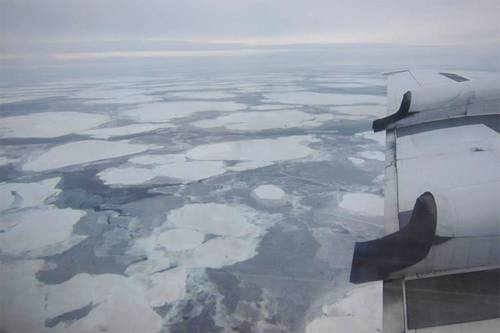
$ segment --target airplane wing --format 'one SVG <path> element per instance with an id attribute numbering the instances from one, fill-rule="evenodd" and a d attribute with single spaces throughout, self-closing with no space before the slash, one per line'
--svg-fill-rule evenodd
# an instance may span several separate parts
<path id="1" fill-rule="evenodd" d="M 386 130 L 385 209 L 385 236 L 376 240 L 356 243 L 351 273 L 351 282 L 359 283 L 377 280 L 384 280 L 384 332 L 498 332 L 500 325 L 500 77 L 490 74 L 485 75 L 432 71 L 406 71 L 388 72 L 388 116 L 373 122 L 374 131 Z"/>

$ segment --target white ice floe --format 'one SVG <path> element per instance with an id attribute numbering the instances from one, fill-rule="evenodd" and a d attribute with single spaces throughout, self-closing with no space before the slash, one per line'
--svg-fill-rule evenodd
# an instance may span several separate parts
<path id="1" fill-rule="evenodd" d="M 362 137 L 366 139 L 371 140 L 376 142 L 380 145 L 385 146 L 386 142 L 386 138 L 385 131 L 375 132 L 370 131 L 366 131 L 366 132 L 357 133 L 356 136 Z"/>
<path id="2" fill-rule="evenodd" d="M 285 193 L 281 188 L 275 185 L 274 185 L 266 184 L 268 185 L 263 185 L 259 186 L 253 190 L 253 192 L 258 199 L 267 200 L 279 200 L 284 199 L 286 194 Z"/>
<path id="3" fill-rule="evenodd" d="M 170 212 L 167 216 L 164 223 L 153 230 L 151 235 L 136 240 L 134 246 L 130 249 L 130 253 L 145 255 L 148 259 L 129 266 L 125 273 L 144 284 L 151 306 L 158 306 L 180 300 L 185 296 L 185 286 L 188 273 L 194 269 L 211 267 L 218 268 L 251 258 L 256 254 L 256 250 L 261 238 L 269 227 L 276 222 L 279 216 L 261 213 L 247 206 L 212 203 L 189 204 Z M 205 241 L 207 235 L 212 237 Z"/>
<path id="4" fill-rule="evenodd" d="M 233 98 L 234 94 L 228 92 L 222 91 L 198 91 L 194 92 L 179 92 L 168 94 L 171 96 L 177 98 L 188 99 L 192 100 L 193 99 L 200 99 L 204 100 L 217 99 L 222 99 Z"/>
<path id="5" fill-rule="evenodd" d="M 49 138 L 58 137 L 90 129 L 100 125 L 108 121 L 108 117 L 104 115 L 78 112 L 46 112 L 42 113 L 35 113 L 27 115 L 0 118 L 0 137 L 9 138 Z"/>
<path id="6" fill-rule="evenodd" d="M 143 285 L 135 280 L 127 277 L 111 274 L 102 274 L 94 276 L 84 273 L 76 275 L 66 282 L 48 286 L 41 284 L 36 278 L 36 272 L 43 268 L 43 260 L 12 261 L 2 265 L 2 279 L 0 279 L 0 304 L 10 304 L 1 308 L 0 315 L 0 329 L 12 332 L 38 332 L 42 333 L 87 332 L 159 332 L 162 324 L 161 317 L 151 308 L 150 303 L 146 298 L 146 292 Z M 80 319 L 60 322 L 54 327 L 46 327 L 47 321 L 66 313 L 81 309 L 90 305 L 89 314 Z"/>
<path id="7" fill-rule="evenodd" d="M 258 111 L 277 110 L 289 108 L 291 107 L 287 105 L 271 104 L 261 104 L 259 105 L 251 106 L 251 109 L 257 111 Z"/>
<path id="8" fill-rule="evenodd" d="M 331 120 L 335 117 L 330 114 L 313 114 L 295 110 L 286 111 L 253 112 L 237 112 L 211 119 L 197 121 L 192 124 L 198 127 L 205 128 L 223 127 L 234 130 L 263 130 L 277 128 L 310 127 L 320 126 L 326 121 Z"/>
<path id="9" fill-rule="evenodd" d="M 355 82 L 334 82 L 330 83 L 324 83 L 318 84 L 318 87 L 331 88 L 337 89 L 354 88 L 366 87 L 366 84 Z"/>
<path id="10" fill-rule="evenodd" d="M 134 144 L 127 141 L 113 141 L 113 142 L 98 140 L 88 140 L 86 141 L 81 141 L 68 143 L 56 146 L 36 157 L 32 157 L 23 165 L 22 169 L 32 171 L 42 171 L 77 165 L 129 155 L 138 153 L 157 148 L 157 146 L 140 144 Z"/>
<path id="11" fill-rule="evenodd" d="M 314 137 L 306 135 L 307 136 L 291 136 L 272 139 L 262 139 L 234 141 L 223 142 L 198 146 L 187 151 L 185 155 L 189 158 L 197 160 L 223 160 L 246 161 L 261 161 L 269 162 L 282 161 L 303 158 L 316 152 L 307 146 L 307 144 L 318 141 Z"/>
<path id="12" fill-rule="evenodd" d="M 140 122 L 150 122 L 154 123 L 161 122 L 167 122 L 173 119 L 185 117 L 189 116 L 195 113 L 207 111 L 234 111 L 246 108 L 244 104 L 237 103 L 232 101 L 217 102 L 213 101 L 190 101 L 182 102 L 170 102 L 146 104 L 142 105 L 137 108 L 123 112 L 123 115 Z"/>
<path id="13" fill-rule="evenodd" d="M 233 236 L 237 237 L 255 233 L 260 229 L 255 225 L 256 221 L 252 221 L 255 215 L 255 211 L 244 206 L 233 206 L 221 204 L 209 203 L 211 204 L 191 204 L 172 211 L 167 218 L 168 223 L 178 228 L 183 228 L 197 231 L 209 234 L 213 234 L 225 236 Z"/>
<path id="14" fill-rule="evenodd" d="M 232 171 L 240 172 L 243 171 L 256 169 L 268 166 L 275 164 L 274 163 L 270 161 L 242 161 L 244 162 L 239 162 L 234 165 L 225 167 L 227 170 Z"/>
<path id="15" fill-rule="evenodd" d="M 94 129 L 86 131 L 79 133 L 80 134 L 90 136 L 94 138 L 103 139 L 108 139 L 110 138 L 124 136 L 137 134 L 151 132 L 163 128 L 168 128 L 173 127 L 173 125 L 164 123 L 165 124 L 133 124 L 117 127 L 107 127 Z"/>
<path id="16" fill-rule="evenodd" d="M 0 183 L 0 211 L 8 209 L 16 209 L 32 207 L 43 205 L 46 200 L 52 196 L 57 194 L 61 191 L 55 188 L 55 187 L 61 178 L 51 178 L 39 182 L 31 183 Z"/>
<path id="17" fill-rule="evenodd" d="M 291 104 L 314 105 L 340 105 L 363 104 L 369 103 L 384 104 L 386 100 L 386 98 L 382 96 L 354 94 L 327 93 L 305 92 L 285 92 L 281 93 L 274 93 L 264 94 L 267 100 Z"/>
<path id="18" fill-rule="evenodd" d="M 379 282 L 373 282 L 352 290 L 343 298 L 333 304 L 323 306 L 321 315 L 308 324 L 306 328 L 306 333 L 342 333 L 346 332 L 367 333 L 374 333 L 382 331 L 382 284 Z"/>
<path id="19" fill-rule="evenodd" d="M 156 242 L 161 246 L 168 250 L 173 251 L 183 251 L 191 249 L 201 245 L 205 238 L 205 235 L 201 232 L 195 230 L 191 230 L 182 228 L 177 228 L 175 229 L 169 229 L 162 232 L 157 235 Z"/>
<path id="20" fill-rule="evenodd" d="M 102 87 L 100 88 L 92 88 L 83 90 L 73 93 L 73 97 L 85 99 L 85 104 L 134 104 L 154 102 L 161 100 L 161 96 L 150 95 L 146 95 L 144 90 L 138 89 L 126 89 L 107 87 Z"/>
<path id="21" fill-rule="evenodd" d="M 27 254 L 31 255 L 52 253 L 58 253 L 66 250 L 68 245 L 73 245 L 73 242 L 69 241 L 73 229 L 73 225 L 81 219 L 85 214 L 83 211 L 70 209 L 51 209 L 36 209 L 24 210 L 3 216 L 1 226 L 8 225 L 0 235 L 0 248 L 1 252 L 15 255 L 20 255 Z"/>
<path id="22" fill-rule="evenodd" d="M 265 205 L 272 205 L 270 206 L 279 205 L 283 205 L 286 200 L 286 193 L 279 187 L 275 185 L 267 184 L 259 186 L 252 191 L 252 196 L 257 200 Z"/>
<path id="23" fill-rule="evenodd" d="M 367 116 L 376 117 L 383 117 L 386 113 L 386 109 L 385 105 L 347 105 L 343 106 L 334 106 L 333 110 L 347 115 L 356 116 L 369 117 Z M 379 101 L 380 104 L 385 104 L 385 102 Z"/>
<path id="24" fill-rule="evenodd" d="M 384 211 L 384 201 L 383 197 L 374 194 L 368 193 L 357 192 L 353 193 L 347 193 L 343 195 L 339 203 L 339 207 L 343 209 L 348 210 L 357 214 L 365 215 L 370 216 L 383 215 Z"/>
<path id="25" fill-rule="evenodd" d="M 98 177 L 104 181 L 104 183 L 112 185 L 127 185 L 140 184 L 151 180 L 157 177 L 166 177 L 175 179 L 181 182 L 188 182 L 207 178 L 221 174 L 225 172 L 224 163 L 221 161 L 195 161 L 187 160 L 185 156 L 181 154 L 171 154 L 167 155 L 147 155 L 135 157 L 129 160 L 132 165 L 110 168 L 99 173 Z"/>
<path id="26" fill-rule="evenodd" d="M 364 164 L 365 162 L 366 161 L 360 158 L 354 157 L 348 157 L 348 160 L 352 162 L 355 166 L 359 166 Z"/>
<path id="27" fill-rule="evenodd" d="M 368 159 L 381 161 L 385 161 L 385 155 L 383 152 L 379 151 L 361 151 L 363 152 L 359 152 L 358 155 L 359 156 L 365 159 Z"/>

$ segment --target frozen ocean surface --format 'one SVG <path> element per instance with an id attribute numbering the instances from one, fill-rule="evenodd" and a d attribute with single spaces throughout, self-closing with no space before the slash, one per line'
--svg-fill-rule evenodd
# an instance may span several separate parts
<path id="1" fill-rule="evenodd" d="M 243 70 L 202 72 L 192 71 L 121 76 L 117 74 L 83 79 L 48 78 L 36 80 L 19 80 L 0 88 L 0 332 L 375 332 L 381 328 L 380 283 L 357 287 L 348 282 L 354 242 L 379 237 L 383 232 L 383 205 L 384 137 L 369 132 L 371 121 L 385 113 L 385 83 L 378 70 L 309 71 L 297 67 L 280 72 Z M 369 311 L 358 305 L 367 302 L 374 305 Z"/>

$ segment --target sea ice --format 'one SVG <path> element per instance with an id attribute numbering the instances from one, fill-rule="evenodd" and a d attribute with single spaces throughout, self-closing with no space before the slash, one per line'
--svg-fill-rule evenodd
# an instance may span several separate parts
<path id="1" fill-rule="evenodd" d="M 101 139 L 107 139 L 115 137 L 125 136 L 137 134 L 151 132 L 163 128 L 169 128 L 174 126 L 170 124 L 131 124 L 127 125 L 118 127 L 107 127 L 94 129 L 86 131 L 79 133 L 79 134 L 91 136 L 91 137 Z"/>
<path id="2" fill-rule="evenodd" d="M 363 157 L 361 158 L 376 160 L 381 161 L 385 161 L 385 155 L 383 152 L 377 151 L 363 151 L 358 153 L 358 156 Z"/>
<path id="3" fill-rule="evenodd" d="M 43 205 L 45 200 L 54 195 L 55 195 L 61 191 L 55 188 L 60 179 L 61 178 L 51 178 L 39 182 L 31 183 L 0 183 L 0 211 L 13 208 L 16 209 L 32 207 Z"/>
<path id="4" fill-rule="evenodd" d="M 386 112 L 386 107 L 383 105 L 347 105 L 343 106 L 336 106 L 331 109 L 341 113 L 349 115 L 358 116 L 364 116 L 381 117 L 385 116 Z M 385 104 L 385 102 L 378 101 Z"/>
<path id="5" fill-rule="evenodd" d="M 130 166 L 109 168 L 99 173 L 98 177 L 103 180 L 105 184 L 124 185 L 140 184 L 158 177 L 166 177 L 176 179 L 182 182 L 188 182 L 207 178 L 221 174 L 225 172 L 224 163 L 221 161 L 195 161 L 187 160 L 185 156 L 181 154 L 174 154 L 170 155 L 147 155 L 135 157 L 128 161 L 139 166 Z"/>
<path id="6" fill-rule="evenodd" d="M 306 330 L 307 333 L 338 333 L 351 332 L 368 333 L 381 332 L 382 326 L 382 286 L 380 282 L 373 282 L 352 290 L 343 298 L 331 305 L 326 305 L 322 307 L 322 314 L 307 325 Z"/>
<path id="7" fill-rule="evenodd" d="M 23 166 L 23 170 L 34 171 L 42 171 L 82 164 L 143 152 L 147 150 L 156 148 L 158 147 L 152 145 L 134 144 L 127 141 L 113 141 L 113 142 L 97 140 L 89 140 L 85 141 L 81 141 L 68 143 L 56 146 L 44 152 L 39 156 L 30 158 Z"/>
<path id="8" fill-rule="evenodd" d="M 0 250 L 5 253 L 16 255 L 42 253 L 47 247 L 61 244 L 63 248 L 56 250 L 56 253 L 66 249 L 63 242 L 68 240 L 72 233 L 73 225 L 81 219 L 85 214 L 83 211 L 70 209 L 30 209 L 12 213 L 3 217 L 2 225 L 6 224 L 11 226 L 0 233 Z M 55 253 L 52 248 L 50 253 Z"/>
<path id="9" fill-rule="evenodd" d="M 362 158 L 352 157 L 348 157 L 348 160 L 352 162 L 355 166 L 359 166 L 365 163 L 365 160 L 361 159 Z"/>
<path id="10" fill-rule="evenodd" d="M 370 216 L 377 215 L 383 215 L 384 211 L 384 201 L 383 197 L 374 194 L 368 193 L 355 192 L 357 193 L 347 193 L 343 195 L 339 204 L 340 208 L 348 210 L 358 214 Z"/>
<path id="11" fill-rule="evenodd" d="M 130 251 L 134 254 L 144 254 L 148 259 L 132 265 L 127 268 L 126 274 L 143 283 L 146 289 L 151 306 L 158 306 L 180 300 L 185 296 L 185 288 L 188 271 L 199 268 L 217 268 L 252 258 L 256 253 L 256 249 L 262 236 L 269 227 L 277 221 L 278 215 L 263 214 L 247 206 L 212 203 L 198 203 L 187 205 L 169 212 L 163 224 L 154 229 L 150 235 L 136 240 Z M 216 236 L 204 241 L 206 235 Z M 181 243 L 181 238 L 188 241 Z"/>
<path id="12" fill-rule="evenodd" d="M 246 161 L 264 161 L 271 162 L 289 160 L 303 158 L 314 153 L 314 150 L 308 147 L 307 144 L 317 141 L 313 136 L 289 136 L 272 139 L 260 139 L 223 142 L 198 146 L 187 151 L 186 157 L 196 160 L 223 160 Z"/>
<path id="13" fill-rule="evenodd" d="M 43 113 L 35 113 L 27 115 L 0 118 L 0 137 L 9 138 L 49 138 L 58 137 L 90 129 L 100 125 L 108 121 L 108 117 L 100 114 L 96 114 L 77 112 L 45 112 Z"/>
<path id="14" fill-rule="evenodd" d="M 371 95 L 351 94 L 329 93 L 303 92 L 284 92 L 282 93 L 271 93 L 265 95 L 266 99 L 273 101 L 292 104 L 313 105 L 340 105 L 363 104 L 371 103 L 380 104 L 385 104 L 386 98 L 382 96 Z"/>
<path id="15" fill-rule="evenodd" d="M 285 193 L 281 188 L 275 185 L 271 185 L 269 184 L 267 185 L 263 185 L 259 186 L 253 190 L 253 194 L 254 194 L 256 198 L 263 200 L 280 200 L 284 199 L 286 194 Z"/>
<path id="16" fill-rule="evenodd" d="M 159 103 L 145 104 L 131 110 L 126 111 L 122 114 L 140 122 L 150 122 L 154 123 L 161 122 L 167 122 L 173 119 L 178 118 L 186 117 L 198 112 L 211 111 L 234 111 L 246 108 L 244 104 L 228 101 L 219 102 L 201 101 L 182 102 L 171 102 Z"/>
<path id="17" fill-rule="evenodd" d="M 230 98 L 234 97 L 234 94 L 222 91 L 201 91 L 203 92 L 195 91 L 191 92 L 180 92 L 168 94 L 171 96 L 176 98 L 185 99 L 200 99 L 204 100 L 217 99 L 223 99 Z"/>
<path id="18" fill-rule="evenodd" d="M 275 128 L 311 127 L 322 125 L 326 121 L 333 119 L 335 117 L 330 114 L 312 114 L 295 110 L 286 111 L 253 112 L 239 112 L 221 116 L 214 119 L 200 120 L 192 124 L 198 127 L 205 128 L 224 127 L 233 130 L 263 130 Z"/>
<path id="19" fill-rule="evenodd" d="M 370 131 L 366 131 L 366 132 L 357 133 L 356 136 L 359 136 L 364 138 L 370 140 L 377 142 L 380 145 L 385 146 L 386 142 L 386 138 L 385 131 L 382 131 L 374 133 L 375 132 Z"/>

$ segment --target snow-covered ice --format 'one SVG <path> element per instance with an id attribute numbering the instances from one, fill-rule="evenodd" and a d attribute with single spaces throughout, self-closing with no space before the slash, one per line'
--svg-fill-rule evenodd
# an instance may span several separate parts
<path id="1" fill-rule="evenodd" d="M 170 124 L 131 124 L 117 127 L 106 127 L 89 130 L 78 133 L 80 134 L 90 136 L 94 138 L 101 139 L 107 139 L 115 137 L 125 136 L 138 134 L 143 133 L 151 132 L 163 128 L 170 128 L 174 126 Z"/>
<path id="2" fill-rule="evenodd" d="M 234 130 L 263 130 L 275 128 L 311 127 L 322 125 L 326 121 L 331 120 L 335 117 L 330 114 L 312 114 L 295 110 L 286 111 L 253 112 L 241 112 L 233 113 L 212 119 L 202 120 L 194 122 L 193 125 L 203 128 L 210 128 L 223 127 Z"/>
<path id="3" fill-rule="evenodd" d="M 354 289 L 348 292 L 346 296 L 333 304 L 323 306 L 321 315 L 309 323 L 306 328 L 306 333 L 342 333 L 346 332 L 369 333 L 381 332 L 382 328 L 382 284 L 379 282 L 373 282 Z"/>
<path id="4" fill-rule="evenodd" d="M 43 171 L 77 165 L 129 155 L 143 152 L 157 147 L 152 145 L 134 144 L 127 141 L 113 141 L 113 142 L 98 140 L 88 140 L 68 143 L 56 146 L 38 156 L 31 157 L 23 166 L 23 170 L 34 171 Z"/>
<path id="5" fill-rule="evenodd" d="M 272 139 L 258 139 L 252 140 L 230 141 L 198 146 L 187 151 L 186 157 L 197 160 L 223 160 L 246 161 L 282 161 L 303 158 L 314 153 L 314 150 L 308 147 L 307 144 L 317 141 L 311 136 L 289 136 Z"/>
<path id="6" fill-rule="evenodd" d="M 168 122 L 173 119 L 186 117 L 198 112 L 211 111 L 238 111 L 247 107 L 243 104 L 230 101 L 217 102 L 195 101 L 180 102 L 153 103 L 141 105 L 134 109 L 123 112 L 123 115 L 140 122 L 149 122 L 153 123 L 162 122 Z"/>
<path id="7" fill-rule="evenodd" d="M 367 193 L 358 192 L 356 193 L 345 193 L 342 197 L 339 203 L 339 207 L 346 210 L 350 211 L 356 214 L 367 215 L 367 216 L 374 215 L 383 215 L 384 211 L 384 198 L 378 195 Z"/>
<path id="8" fill-rule="evenodd" d="M 273 93 L 265 94 L 266 100 L 291 104 L 320 105 L 340 105 L 363 104 L 371 103 L 378 104 L 384 104 L 386 100 L 384 96 L 352 94 L 330 93 L 302 92 L 285 92 L 281 93 Z"/>
<path id="9" fill-rule="evenodd" d="M 9 138 L 51 138 L 63 136 L 96 127 L 108 121 L 109 117 L 100 114 L 76 112 L 45 112 L 20 116 L 16 116 L 0 118 L 0 137 Z"/>

